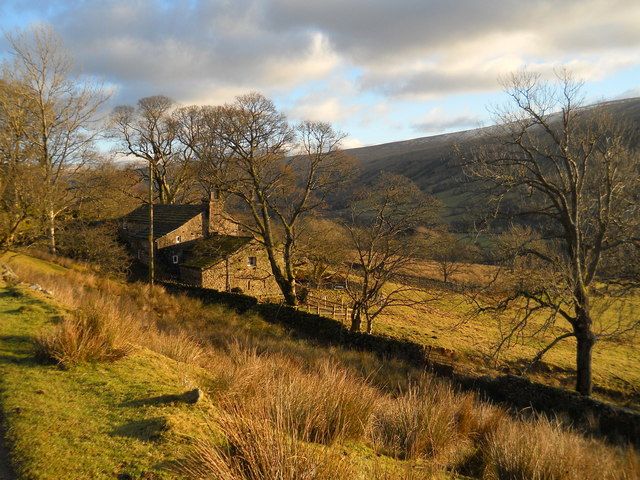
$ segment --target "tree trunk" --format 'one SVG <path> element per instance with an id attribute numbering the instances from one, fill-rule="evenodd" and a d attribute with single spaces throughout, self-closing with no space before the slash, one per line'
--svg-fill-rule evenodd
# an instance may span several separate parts
<path id="1" fill-rule="evenodd" d="M 353 332 L 360 332 L 362 319 L 361 318 L 361 312 L 360 307 L 356 304 L 354 304 L 352 312 L 351 320 L 351 324 L 350 331 Z"/>
<path id="2" fill-rule="evenodd" d="M 577 346 L 576 357 L 576 391 L 582 395 L 590 396 L 592 392 L 592 350 L 596 340 L 595 335 L 588 329 L 576 329 Z"/>
<path id="3" fill-rule="evenodd" d="M 368 314 L 366 317 L 366 332 L 367 334 L 371 334 L 372 333 L 373 319 Z"/>
<path id="4" fill-rule="evenodd" d="M 55 255 L 57 252 L 56 240 L 55 217 L 53 210 L 50 210 L 49 215 L 49 249 L 51 254 Z"/>
<path id="5" fill-rule="evenodd" d="M 589 297 L 586 289 L 582 283 L 578 283 L 574 293 L 575 316 L 574 331 L 577 340 L 576 361 L 576 391 L 582 395 L 590 396 L 592 392 L 592 349 L 597 337 L 592 333 L 592 320 L 590 312 L 590 306 Z M 581 279 L 581 274 L 579 268 L 576 274 L 576 278 Z"/>
<path id="6" fill-rule="evenodd" d="M 272 245 L 265 242 L 265 247 L 273 275 L 283 295 L 286 304 L 292 306 L 297 305 L 297 300 L 295 283 L 295 279 L 291 281 L 284 275 L 278 264 L 276 256 L 276 252 Z M 267 236 L 265 235 L 265 241 Z"/>
<path id="7" fill-rule="evenodd" d="M 287 281 L 284 277 L 280 276 L 275 278 L 281 290 L 287 305 L 293 306 L 297 305 L 297 298 L 295 288 L 295 284 Z"/>

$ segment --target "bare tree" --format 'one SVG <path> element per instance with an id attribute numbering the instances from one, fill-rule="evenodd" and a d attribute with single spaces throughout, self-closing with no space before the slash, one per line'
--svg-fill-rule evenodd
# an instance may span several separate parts
<path id="1" fill-rule="evenodd" d="M 305 122 L 293 129 L 272 102 L 257 92 L 237 97 L 234 103 L 221 108 L 205 110 L 205 137 L 197 142 L 198 154 L 208 174 L 208 182 L 225 195 L 238 199 L 248 213 L 247 221 L 236 217 L 236 222 L 264 245 L 275 278 L 287 303 L 294 306 L 297 302 L 294 262 L 299 223 L 306 215 L 322 206 L 330 189 L 346 179 L 345 170 L 349 163 L 341 154 L 339 146 L 344 134 L 337 132 L 328 124 L 320 122 Z"/>
<path id="2" fill-rule="evenodd" d="M 425 251 L 421 254 L 434 261 L 444 283 L 448 283 L 454 276 L 464 270 L 464 262 L 470 262 L 474 257 L 474 248 L 465 239 L 453 233 L 441 229 L 440 231 L 432 232 L 432 234 L 425 243 Z"/>
<path id="3" fill-rule="evenodd" d="M 172 99 L 164 96 L 153 96 L 140 99 L 135 107 L 126 105 L 116 107 L 111 114 L 109 129 L 110 136 L 118 142 L 117 153 L 145 161 L 150 168 L 137 170 L 146 183 L 152 183 L 157 193 L 153 197 L 161 204 L 170 204 L 182 201 L 189 197 L 190 187 L 195 180 L 195 174 L 189 148 L 179 141 L 178 134 L 179 127 L 174 117 L 176 106 Z"/>
<path id="4" fill-rule="evenodd" d="M 180 108 L 174 113 L 174 118 L 177 128 L 177 135 L 180 142 L 184 145 L 193 157 L 197 180 L 207 197 L 214 193 L 219 196 L 226 192 L 221 192 L 220 185 L 228 185 L 231 180 L 232 172 L 230 168 L 230 159 L 232 151 L 225 141 L 221 132 L 223 115 L 226 108 L 219 106 L 200 106 L 194 105 Z M 224 203 L 225 198 L 218 198 Z"/>
<path id="5" fill-rule="evenodd" d="M 366 321 L 366 333 L 372 333 L 374 320 L 387 308 L 397 306 L 414 306 L 424 302 L 426 293 L 418 287 L 402 283 L 401 276 L 410 272 L 420 251 L 420 243 L 414 235 L 416 227 L 433 223 L 439 210 L 439 202 L 421 191 L 415 184 L 405 177 L 384 173 L 379 179 L 359 192 L 352 201 L 349 219 L 343 224 L 349 233 L 351 246 L 355 251 L 355 258 L 349 276 L 347 292 L 353 302 L 351 324 L 351 331 L 360 331 L 363 317 Z"/>
<path id="6" fill-rule="evenodd" d="M 5 81 L 15 85 L 19 84 L 23 87 L 14 91 L 25 99 L 21 104 L 28 110 L 29 128 L 23 132 L 26 143 L 33 152 L 33 162 L 38 166 L 42 184 L 42 195 L 39 202 L 42 216 L 46 218 L 49 247 L 53 254 L 56 250 L 56 229 L 58 217 L 70 207 L 74 200 L 73 191 L 69 187 L 69 178 L 85 163 L 87 154 L 91 151 L 96 132 L 92 130 L 98 110 L 107 98 L 100 87 L 79 78 L 74 72 L 72 61 L 60 39 L 50 27 L 38 26 L 28 31 L 8 36 L 13 61 L 4 68 Z"/>
<path id="7" fill-rule="evenodd" d="M 38 215 L 37 202 L 40 192 L 37 172 L 33 165 L 35 152 L 28 140 L 28 133 L 33 127 L 33 119 L 29 114 L 30 109 L 22 105 L 30 100 L 24 93 L 22 84 L 11 83 L 0 80 L 0 249 L 4 250 L 10 247 L 25 229 L 30 220 Z"/>
<path id="8" fill-rule="evenodd" d="M 568 72 L 560 72 L 557 83 L 546 83 L 537 75 L 529 73 L 514 74 L 504 83 L 513 107 L 499 111 L 499 127 L 493 143 L 471 155 L 465 168 L 470 175 L 482 179 L 492 188 L 495 211 L 501 212 L 500 201 L 508 197 L 511 204 L 510 219 L 518 223 L 527 222 L 530 227 L 513 252 L 515 273 L 511 273 L 508 287 L 502 284 L 504 295 L 493 308 L 503 310 L 515 308 L 518 313 L 506 329 L 502 344 L 522 335 L 533 323 L 534 314 L 547 319 L 532 330 L 534 334 L 556 331 L 558 335 L 535 357 L 539 360 L 551 347 L 566 338 L 575 337 L 577 342 L 576 361 L 576 390 L 585 396 L 592 393 L 592 349 L 597 340 L 630 331 L 638 325 L 637 319 L 629 318 L 618 325 L 613 332 L 607 326 L 600 332 L 596 332 L 592 301 L 597 288 L 597 280 L 607 262 L 619 256 L 625 249 L 638 250 L 640 214 L 637 201 L 640 165 L 638 153 L 630 150 L 631 131 L 609 115 L 604 107 L 582 108 L 581 83 L 574 81 Z M 568 330 L 556 330 L 557 319 L 567 322 Z"/>
<path id="9" fill-rule="evenodd" d="M 329 219 L 314 216 L 306 219 L 300 224 L 297 254 L 300 262 L 310 268 L 309 275 L 316 288 L 320 288 L 325 278 L 332 274 L 344 274 L 344 267 L 351 254 L 350 238 L 342 225 Z"/>

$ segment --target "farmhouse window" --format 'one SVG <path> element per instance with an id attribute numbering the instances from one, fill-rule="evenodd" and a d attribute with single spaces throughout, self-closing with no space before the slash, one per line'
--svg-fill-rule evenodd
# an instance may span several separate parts
<path id="1" fill-rule="evenodd" d="M 179 262 L 179 257 L 178 255 L 174 255 L 173 254 L 172 259 L 173 264 L 178 264 Z"/>
<path id="2" fill-rule="evenodd" d="M 181 236 L 176 236 L 175 241 L 175 243 L 181 243 Z"/>
<path id="3" fill-rule="evenodd" d="M 256 267 L 257 265 L 257 257 L 253 256 L 249 256 L 251 257 L 248 257 L 248 265 L 252 267 Z"/>

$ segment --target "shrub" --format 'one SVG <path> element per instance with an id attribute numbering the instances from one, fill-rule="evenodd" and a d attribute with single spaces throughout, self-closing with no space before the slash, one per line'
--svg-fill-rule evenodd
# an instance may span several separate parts
<path id="1" fill-rule="evenodd" d="M 127 355 L 133 349 L 129 339 L 131 337 L 130 330 L 113 316 L 109 310 L 97 305 L 92 307 L 86 306 L 73 312 L 70 316 L 65 317 L 60 324 L 55 327 L 53 331 L 41 335 L 36 341 L 36 352 L 39 357 L 67 367 L 84 362 L 117 360 Z"/>
<path id="2" fill-rule="evenodd" d="M 60 232 L 58 247 L 60 254 L 76 260 L 87 262 L 98 267 L 101 271 L 109 274 L 122 275 L 127 272 L 131 264 L 132 260 L 125 246 L 118 241 L 117 227 L 116 223 L 104 223 L 92 226 L 82 222 L 77 222 Z"/>
<path id="3" fill-rule="evenodd" d="M 217 420 L 215 428 L 219 429 L 227 440 L 216 444 L 214 440 L 196 440 L 191 454 L 179 467 L 180 473 L 194 479 L 245 480 L 297 480 L 301 479 L 316 480 L 329 480 L 355 478 L 354 472 L 348 462 L 326 448 L 316 447 L 303 444 L 297 436 L 288 434 L 294 430 L 289 423 L 291 419 L 285 415 L 269 418 L 245 414 L 241 409 L 237 408 L 229 412 L 221 414 Z"/>

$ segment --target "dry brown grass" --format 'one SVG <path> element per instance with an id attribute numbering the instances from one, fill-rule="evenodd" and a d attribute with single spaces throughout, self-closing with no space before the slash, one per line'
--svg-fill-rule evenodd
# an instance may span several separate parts
<path id="1" fill-rule="evenodd" d="M 456 414 L 458 407 L 457 399 L 451 387 L 443 383 L 425 378 L 420 384 L 414 385 L 398 397 L 388 399 L 377 406 L 370 432 L 371 441 L 379 452 L 400 459 L 428 459 L 444 465 L 448 464 L 461 446 L 465 439 L 459 435 L 456 423 Z"/>
<path id="2" fill-rule="evenodd" d="M 305 373 L 295 370 L 286 375 L 279 376 L 267 385 L 259 407 L 265 409 L 272 418 L 277 418 L 282 412 L 291 420 L 288 424 L 302 440 L 324 444 L 331 444 L 339 440 L 359 440 L 363 437 L 375 404 L 379 398 L 380 394 L 345 370 L 326 362 L 317 373 Z"/>
<path id="3" fill-rule="evenodd" d="M 640 478 L 640 465 L 637 454 L 630 450 L 626 452 L 606 446 L 600 443 L 563 430 L 558 423 L 543 418 L 534 422 L 506 422 L 490 436 L 482 449 L 484 467 L 480 477 L 486 480 L 608 480 L 627 480 Z"/>
<path id="4" fill-rule="evenodd" d="M 67 316 L 51 331 L 43 334 L 36 341 L 36 352 L 39 357 L 66 367 L 85 362 L 112 361 L 122 358 L 132 351 L 133 347 L 131 341 L 134 333 L 127 323 L 119 321 L 112 313 L 104 309 L 105 305 L 86 305 Z"/>
<path id="5" fill-rule="evenodd" d="M 140 344 L 182 362 L 199 364 L 207 373 L 207 385 L 200 385 L 219 408 L 212 421 L 215 426 L 207 441 L 197 441 L 184 469 L 191 477 L 232 479 L 357 478 L 354 470 L 371 472 L 366 478 L 429 478 L 433 472 L 449 469 L 483 479 L 639 479 L 639 454 L 632 450 L 624 451 L 567 431 L 553 421 L 517 421 L 500 409 L 479 401 L 473 395 L 456 393 L 449 384 L 434 379 L 395 360 L 380 360 L 371 354 L 339 349 L 324 349 L 293 339 L 251 316 L 203 305 L 199 301 L 140 284 L 123 284 L 84 272 L 46 273 L 17 265 L 13 267 L 21 278 L 44 286 L 56 300 L 74 313 L 58 327 L 57 334 L 40 342 L 53 359 L 91 358 L 87 351 L 111 352 L 93 359 L 114 360 L 128 340 Z M 374 471 L 335 456 L 335 445 L 370 445 L 379 453 L 406 460 Z"/>
<path id="6" fill-rule="evenodd" d="M 288 419 L 287 426 L 292 429 L 289 433 L 306 441 L 328 445 L 337 441 L 362 439 L 375 405 L 382 394 L 359 377 L 329 360 L 322 361 L 311 371 L 307 371 L 286 355 L 279 353 L 269 353 L 259 354 L 255 348 L 246 348 L 236 341 L 228 345 L 228 361 L 216 356 L 212 369 L 216 378 L 211 395 L 218 398 L 222 406 L 231 405 L 232 410 L 241 404 L 248 415 L 265 417 L 274 421 L 283 413 Z"/>
<path id="7" fill-rule="evenodd" d="M 329 449 L 310 445 L 302 442 L 300 437 L 290 434 L 298 430 L 290 424 L 295 421 L 284 411 L 280 411 L 274 416 L 265 417 L 247 414 L 243 408 L 236 408 L 221 414 L 217 417 L 213 435 L 219 430 L 226 440 L 217 444 L 211 441 L 201 440 L 196 441 L 191 456 L 181 464 L 180 473 L 185 474 L 190 478 L 203 480 L 214 478 L 221 480 L 298 480 L 303 479 L 320 480 L 350 479 L 355 477 L 355 472 L 348 462 Z"/>
<path id="8" fill-rule="evenodd" d="M 197 364 L 206 356 L 206 350 L 190 335 L 182 331 L 174 332 L 163 332 L 156 329 L 149 329 L 146 333 L 146 337 L 143 342 L 146 347 L 170 358 L 188 364 Z"/>

